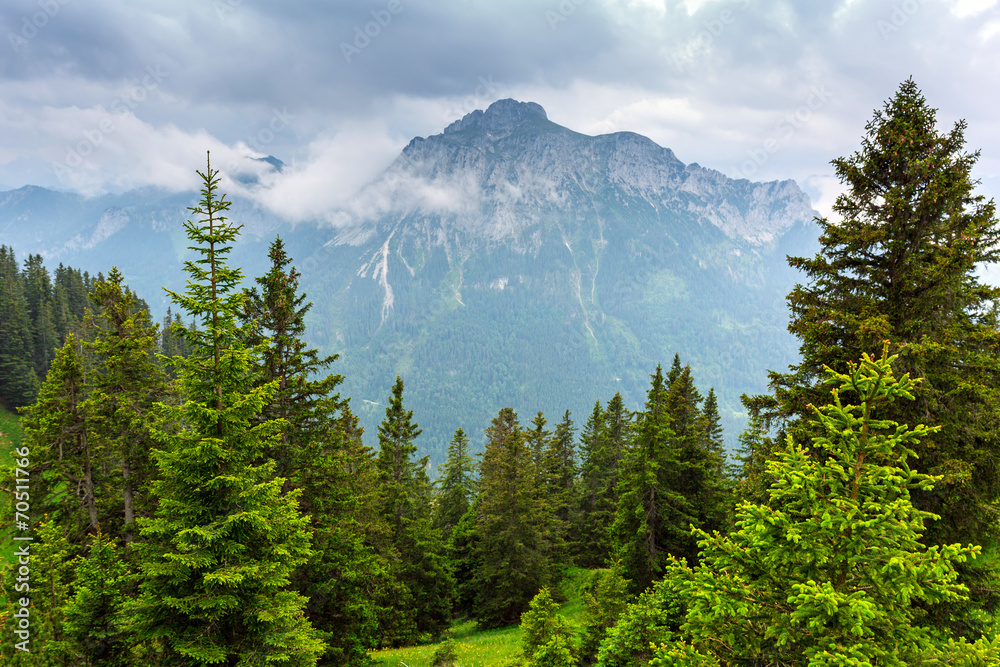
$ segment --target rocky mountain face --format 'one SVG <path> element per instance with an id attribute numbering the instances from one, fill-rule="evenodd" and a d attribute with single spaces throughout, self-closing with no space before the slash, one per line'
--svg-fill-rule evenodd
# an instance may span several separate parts
<path id="1" fill-rule="evenodd" d="M 408 401 L 425 432 L 423 445 L 438 463 L 455 428 L 479 434 L 500 407 L 513 406 L 525 422 L 542 409 L 552 424 L 569 408 L 581 427 L 596 399 L 606 401 L 618 390 L 633 407 L 641 405 L 657 362 L 668 366 L 675 352 L 694 370 L 699 387 L 717 389 L 730 444 L 742 428 L 739 394 L 763 390 L 767 368 L 783 368 L 795 358 L 795 344 L 787 333 L 784 298 L 795 282 L 784 255 L 814 252 L 816 232 L 809 200 L 793 181 L 754 183 L 681 161 L 670 150 L 631 132 L 586 137 L 549 121 L 540 105 L 503 99 L 448 126 L 441 135 L 414 139 L 387 171 L 336 215 L 338 225 L 325 245 L 301 261 L 306 288 L 317 303 L 310 326 L 321 346 L 341 353 L 348 388 L 370 434 L 381 417 L 388 390 L 397 372 L 406 381 Z"/>
<path id="2" fill-rule="evenodd" d="M 796 347 L 788 332 L 784 298 L 797 278 L 786 265 L 785 254 L 813 254 L 817 236 L 808 199 L 793 181 L 754 183 L 681 161 L 668 149 L 632 132 L 587 136 L 550 122 L 540 105 L 504 99 L 449 125 L 441 134 L 413 140 L 381 176 L 333 215 L 335 226 L 292 225 L 237 197 L 230 218 L 245 225 L 232 257 L 249 279 L 267 271 L 267 243 L 279 232 L 303 275 L 302 286 L 314 306 L 308 326 L 313 345 L 341 355 L 334 371 L 345 374 L 343 393 L 352 397 L 372 446 L 392 382 L 399 373 L 406 383 L 406 402 L 425 431 L 418 444 L 440 464 L 455 428 L 462 427 L 477 440 L 501 407 L 512 406 L 526 423 L 541 409 L 553 425 L 567 408 L 581 427 L 597 399 L 605 402 L 619 391 L 632 407 L 641 407 L 656 363 L 669 365 L 675 352 L 691 365 L 699 387 L 717 389 L 728 443 L 734 444 L 743 424 L 739 395 L 764 389 L 767 369 L 783 368 L 795 359 Z M 61 262 L 96 273 L 117 265 L 159 318 L 169 304 L 160 287 L 183 288 L 181 265 L 188 244 L 182 225 L 199 195 L 148 189 L 94 198 L 30 187 L 0 194 L 0 243 L 12 246 L 21 260 L 29 253 L 42 253 L 50 270 Z M 272 157 L 264 160 L 279 172 L 283 165 Z"/>

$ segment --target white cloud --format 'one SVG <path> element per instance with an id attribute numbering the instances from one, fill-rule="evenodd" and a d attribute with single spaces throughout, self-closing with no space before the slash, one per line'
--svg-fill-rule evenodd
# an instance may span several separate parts
<path id="1" fill-rule="evenodd" d="M 248 194 L 275 213 L 290 220 L 325 219 L 335 209 L 346 205 L 357 192 L 386 168 L 402 147 L 399 140 L 391 136 L 380 122 L 347 124 L 334 131 L 322 135 L 310 143 L 303 159 L 294 161 L 280 173 L 271 173 L 262 180 L 261 187 L 251 189 Z"/>
<path id="2" fill-rule="evenodd" d="M 951 10 L 954 15 L 958 18 L 964 18 L 978 15 L 992 8 L 994 8 L 998 0 L 950 0 Z"/>

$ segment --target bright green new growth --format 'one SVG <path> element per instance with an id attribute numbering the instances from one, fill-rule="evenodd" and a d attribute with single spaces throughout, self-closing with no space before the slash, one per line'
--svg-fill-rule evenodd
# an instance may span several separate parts
<path id="1" fill-rule="evenodd" d="M 977 556 L 981 547 L 954 545 L 926 547 L 918 541 L 926 520 L 938 517 L 912 507 L 910 491 L 931 489 L 937 478 L 911 470 L 907 462 L 917 441 L 937 429 L 921 425 L 913 427 L 878 418 L 887 405 L 900 398 L 912 399 L 915 382 L 907 374 L 896 380 L 890 368 L 895 359 L 885 352 L 877 361 L 866 355 L 845 374 L 827 370 L 832 403 L 815 410 L 816 435 L 811 450 L 789 438 L 787 445 L 767 467 L 773 480 L 767 505 L 745 502 L 737 508 L 737 530 L 729 536 L 695 531 L 701 539 L 700 565 L 694 570 L 675 562 L 669 575 L 680 581 L 680 594 L 687 598 L 689 612 L 681 633 L 697 651 L 679 644 L 660 648 L 655 665 L 708 665 L 712 654 L 720 664 L 841 665 L 911 665 L 941 655 L 928 628 L 922 627 L 913 602 L 955 601 L 966 597 L 966 587 L 956 582 L 955 564 Z M 951 644 L 949 658 L 971 648 L 965 644 Z"/>
<path id="2" fill-rule="evenodd" d="M 529 608 L 521 617 L 521 627 L 524 632 L 522 647 L 522 664 L 526 667 L 577 667 L 576 649 L 572 637 L 572 633 L 565 621 L 558 615 L 559 603 L 554 600 L 546 586 L 531 600 Z"/>
<path id="3" fill-rule="evenodd" d="M 313 665 L 324 646 L 302 613 L 304 598 L 288 588 L 290 574 L 311 555 L 309 518 L 298 513 L 297 492 L 282 494 L 283 479 L 274 477 L 274 461 L 260 462 L 263 453 L 278 441 L 282 422 L 257 419 L 274 395 L 275 383 L 254 387 L 256 358 L 264 346 L 246 349 L 236 318 L 245 297 L 239 286 L 241 271 L 227 267 L 224 260 L 241 227 L 228 225 L 222 214 L 230 204 L 216 193 L 220 177 L 210 166 L 201 176 L 204 183 L 200 205 L 190 209 L 202 219 L 184 225 L 200 259 L 184 263 L 190 277 L 185 294 L 170 294 L 198 323 L 198 331 L 175 329 L 192 346 L 190 356 L 175 359 L 182 404 L 158 406 L 166 425 L 153 431 L 163 448 L 154 452 L 160 473 L 151 488 L 159 501 L 154 519 L 138 520 L 144 540 L 135 546 L 143 568 L 140 595 L 134 607 L 136 629 L 143 641 L 161 643 L 168 663 L 182 665 Z"/>

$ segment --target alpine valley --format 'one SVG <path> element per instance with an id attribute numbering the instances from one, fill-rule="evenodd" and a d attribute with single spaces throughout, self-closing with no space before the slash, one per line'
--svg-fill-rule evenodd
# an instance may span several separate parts
<path id="1" fill-rule="evenodd" d="M 764 391 L 768 369 L 783 370 L 798 357 L 794 340 L 787 332 L 785 297 L 798 279 L 785 255 L 814 255 L 818 234 L 808 196 L 792 181 L 760 183 L 733 179 L 695 163 L 684 165 L 671 150 L 629 131 L 588 137 L 551 122 L 539 104 L 502 100 L 450 124 L 440 135 L 413 139 L 387 170 L 329 218 L 337 224 L 292 224 L 237 198 L 231 218 L 247 225 L 232 257 L 249 279 L 267 270 L 266 243 L 280 233 L 302 276 L 302 288 L 311 302 L 308 337 L 323 352 L 341 354 L 333 370 L 346 376 L 341 389 L 361 418 L 370 446 L 397 373 L 406 383 L 407 404 L 424 433 L 416 441 L 435 466 L 442 461 L 453 432 L 462 426 L 479 446 L 482 432 L 500 407 L 511 406 L 525 421 L 541 409 L 553 423 L 568 409 L 580 427 L 595 404 L 620 392 L 629 407 L 641 407 L 655 365 L 669 366 L 676 352 L 691 367 L 699 387 L 716 389 L 727 442 L 731 447 L 745 424 L 739 395 Z M 117 264 L 131 286 L 163 316 L 160 286 L 180 287 L 186 245 L 182 225 L 197 195 L 148 189 L 94 198 L 27 187 L 0 194 L 0 244 L 11 245 L 21 259 L 40 252 L 51 270 L 59 262 L 96 273 Z"/>

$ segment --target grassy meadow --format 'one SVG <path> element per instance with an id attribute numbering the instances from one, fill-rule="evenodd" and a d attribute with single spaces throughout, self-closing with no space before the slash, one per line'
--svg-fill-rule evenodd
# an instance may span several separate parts
<path id="1" fill-rule="evenodd" d="M 458 664 L 462 667 L 501 667 L 520 654 L 523 633 L 518 625 L 514 625 L 499 629 L 483 631 L 476 630 L 475 622 L 470 620 L 459 620 L 452 625 L 449 634 L 457 643 Z M 573 567 L 568 571 L 562 587 L 566 600 L 559 612 L 576 631 L 582 626 L 585 607 L 584 588 L 593 571 Z M 438 644 L 372 651 L 371 655 L 377 667 L 430 667 Z"/>

